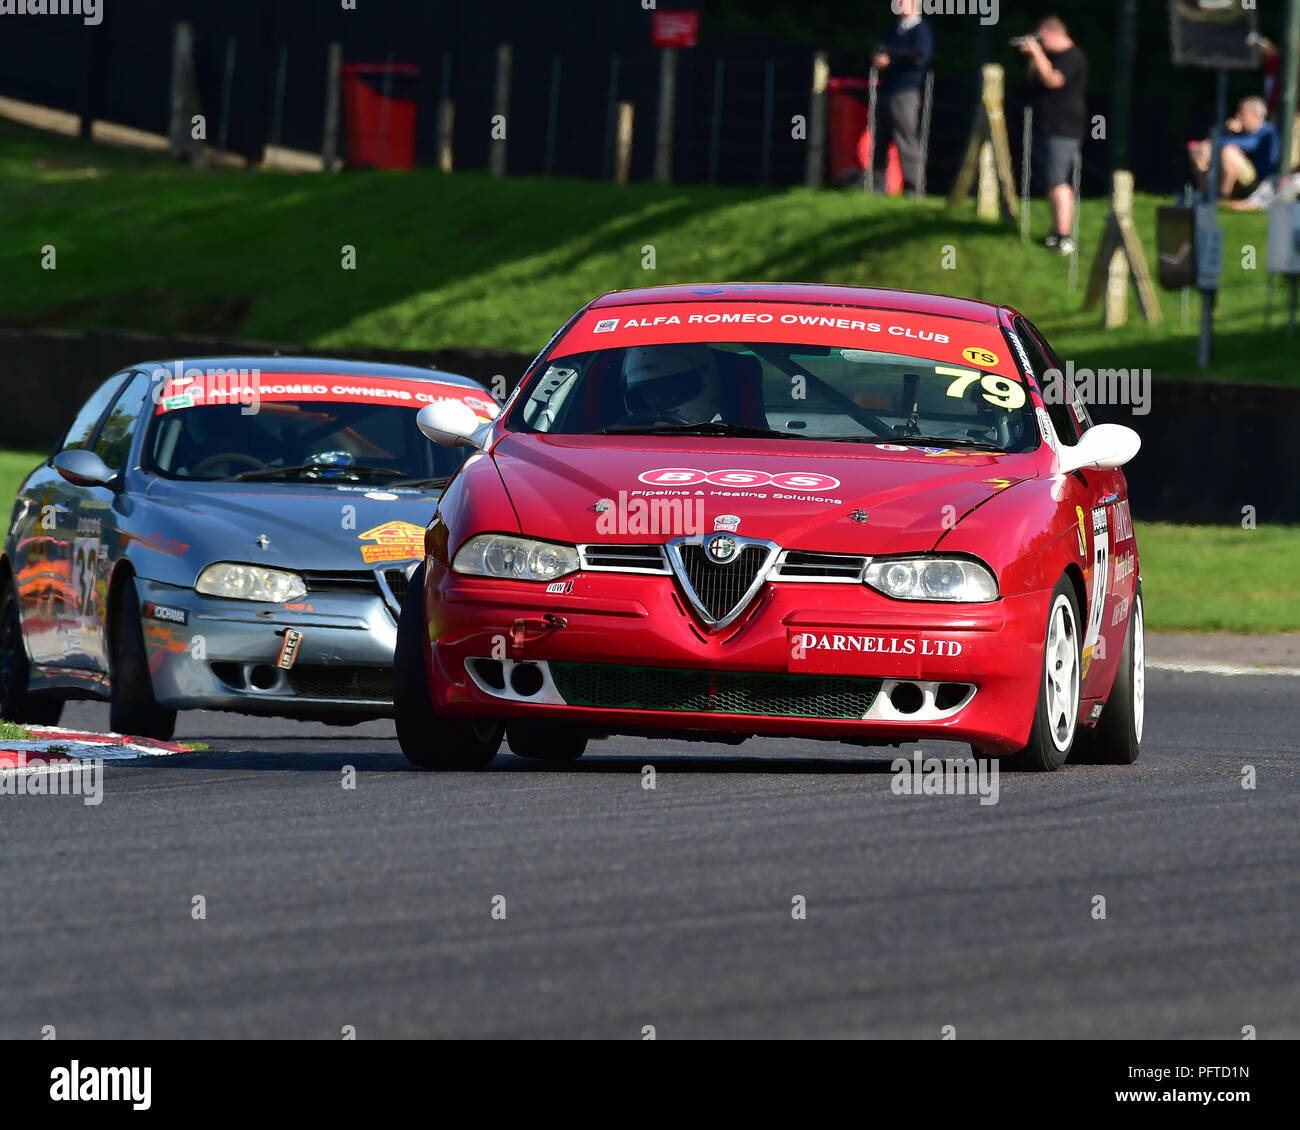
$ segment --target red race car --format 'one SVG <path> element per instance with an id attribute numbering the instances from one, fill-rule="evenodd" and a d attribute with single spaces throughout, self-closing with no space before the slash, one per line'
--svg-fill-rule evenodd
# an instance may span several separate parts
<path id="1" fill-rule="evenodd" d="M 1138 452 L 1139 436 L 1121 425 L 1094 425 L 1050 346 L 1024 317 L 1006 306 L 905 292 L 824 286 L 729 284 L 656 288 L 603 295 L 575 314 L 548 343 L 492 424 L 452 401 L 423 408 L 419 426 L 435 443 L 476 447 L 442 497 L 399 617 L 394 704 L 400 745 L 411 762 L 430 769 L 483 768 L 506 738 L 515 754 L 561 762 L 579 757 L 594 734 L 663 735 L 734 743 L 754 735 L 820 738 L 868 746 L 934 739 L 957 741 L 1026 769 L 1055 770 L 1070 758 L 1128 764 L 1137 759 L 1143 724 L 1143 613 L 1137 552 L 1122 466 Z"/>

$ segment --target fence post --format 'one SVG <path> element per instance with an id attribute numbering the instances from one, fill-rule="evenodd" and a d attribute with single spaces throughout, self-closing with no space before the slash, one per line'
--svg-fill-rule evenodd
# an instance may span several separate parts
<path id="1" fill-rule="evenodd" d="M 710 144 L 708 178 L 710 184 L 716 184 L 718 177 L 720 154 L 720 136 L 725 75 L 725 60 L 720 58 L 715 63 L 712 116 L 710 134 Z"/>
<path id="2" fill-rule="evenodd" d="M 506 170 L 508 122 L 512 59 L 512 47 L 508 44 L 498 45 L 494 107 L 494 117 L 500 119 L 503 126 L 502 136 L 492 138 L 490 153 L 490 173 L 495 176 L 503 176 Z"/>
<path id="3" fill-rule="evenodd" d="M 654 167 L 654 179 L 661 183 L 672 183 L 672 156 L 674 125 L 677 52 L 675 48 L 662 48 L 661 53 L 659 100 Z"/>
<path id="4" fill-rule="evenodd" d="M 451 55 L 443 53 L 438 110 L 436 146 L 438 155 L 438 166 L 443 173 L 451 173 L 453 169 L 453 149 L 454 103 L 451 97 Z"/>
<path id="5" fill-rule="evenodd" d="M 813 72 L 809 111 L 808 132 L 808 149 L 806 161 L 805 182 L 809 187 L 821 187 L 824 182 L 826 115 L 826 93 L 830 75 L 828 53 L 819 50 L 813 57 Z"/>
<path id="6" fill-rule="evenodd" d="M 323 171 L 330 173 L 336 171 L 338 163 L 341 93 L 342 45 L 338 43 L 331 43 L 328 49 L 322 153 Z"/>
<path id="7" fill-rule="evenodd" d="M 624 184 L 629 182 L 632 151 L 634 119 L 634 104 L 628 101 L 618 103 L 616 153 L 614 171 L 615 183 Z"/>
<path id="8" fill-rule="evenodd" d="M 192 88 L 193 65 L 192 61 L 193 35 L 191 25 L 185 22 L 177 22 L 174 31 L 171 80 L 169 138 L 171 155 L 180 156 L 192 149 L 187 110 L 192 104 L 190 98 Z"/>

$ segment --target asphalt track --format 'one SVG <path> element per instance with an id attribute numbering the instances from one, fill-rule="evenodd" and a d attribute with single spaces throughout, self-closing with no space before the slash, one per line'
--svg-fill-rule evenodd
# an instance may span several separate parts
<path id="1" fill-rule="evenodd" d="M 938 1037 L 951 1024 L 958 1038 L 1029 1037 L 1227 1038 L 1300 1037 L 1300 774 L 1300 679 L 1149 673 L 1148 744 L 1137 766 L 1001 776 L 999 803 L 981 807 L 976 797 L 894 796 L 887 761 L 848 747 L 767 740 L 730 748 L 631 739 L 598 743 L 577 766 L 553 768 L 502 754 L 484 774 L 430 775 L 407 769 L 385 723 L 346 729 L 198 713 L 183 719 L 179 737 L 209 741 L 213 750 L 107 767 L 103 804 L 89 808 L 72 796 L 1 797 L 0 1036 L 38 1039 L 47 1024 L 62 1038 L 338 1037 L 351 1025 L 359 1037 L 639 1037 L 650 1024 L 658 1037 Z M 106 727 L 105 707 L 75 703 L 64 724 Z M 656 766 L 657 789 L 642 789 L 642 765 Z M 807 920 L 792 918 L 793 896 L 806 897 Z M 193 896 L 206 898 L 206 920 L 191 917 Z M 345 765 L 356 766 L 356 789 L 341 787 Z M 1257 788 L 1242 789 L 1245 765 L 1256 767 Z M 1106 919 L 1093 918 L 1095 895 L 1106 897 Z M 506 918 L 491 917 L 496 895 L 505 896 Z"/>

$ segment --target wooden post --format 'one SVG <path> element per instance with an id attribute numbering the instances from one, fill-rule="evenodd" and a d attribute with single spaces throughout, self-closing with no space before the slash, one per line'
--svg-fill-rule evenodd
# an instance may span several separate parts
<path id="1" fill-rule="evenodd" d="M 977 203 L 977 213 L 984 218 L 998 218 L 999 212 L 1010 218 L 1018 217 L 1019 212 L 1004 111 L 1004 69 L 995 63 L 982 67 L 982 92 L 964 158 L 948 200 L 949 206 L 955 207 L 967 197 L 978 179 L 980 197 Z M 992 173 L 981 175 L 982 168 L 986 171 L 991 161 Z"/>
<path id="2" fill-rule="evenodd" d="M 821 187 L 824 181 L 826 121 L 826 94 L 830 75 L 828 53 L 819 50 L 813 56 L 813 75 L 809 109 L 808 132 L 808 145 L 805 174 L 805 183 L 810 187 Z"/>
<path id="3" fill-rule="evenodd" d="M 1105 290 L 1104 325 L 1108 328 L 1124 324 L 1127 316 L 1127 280 L 1132 278 L 1145 319 L 1154 324 L 1162 323 L 1163 313 L 1146 265 L 1145 257 L 1132 216 L 1133 178 L 1131 172 L 1119 170 L 1112 174 L 1112 198 L 1104 235 L 1097 255 L 1093 262 L 1083 309 L 1095 309 Z"/>
<path id="4" fill-rule="evenodd" d="M 634 103 L 630 101 L 623 101 L 618 104 L 615 154 L 613 175 L 616 183 L 625 184 L 629 181 L 632 153 L 634 118 Z"/>
<path id="5" fill-rule="evenodd" d="M 502 130 L 502 137 L 492 137 L 489 158 L 489 170 L 492 176 L 502 176 L 506 172 L 508 120 L 510 96 L 512 57 L 512 48 L 510 44 L 499 44 L 497 51 L 497 61 L 494 106 L 494 119 L 499 119 Z M 493 130 L 497 129 L 497 124 L 494 120 Z"/>
<path id="6" fill-rule="evenodd" d="M 675 108 L 676 48 L 662 48 L 661 55 L 658 115 L 656 126 L 656 145 L 654 163 L 654 179 L 661 183 L 672 183 L 672 158 Z"/>
<path id="7" fill-rule="evenodd" d="M 341 94 L 342 45 L 338 43 L 331 43 L 328 49 L 322 155 L 323 170 L 328 173 L 336 171 L 338 164 Z"/>

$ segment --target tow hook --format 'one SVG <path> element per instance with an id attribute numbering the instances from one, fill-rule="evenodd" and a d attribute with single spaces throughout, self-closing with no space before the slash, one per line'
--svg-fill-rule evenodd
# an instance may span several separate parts
<path id="1" fill-rule="evenodd" d="M 511 625 L 511 658 L 517 660 L 523 657 L 525 643 L 541 641 L 555 631 L 567 627 L 567 618 L 547 613 L 539 619 L 516 619 Z"/>

